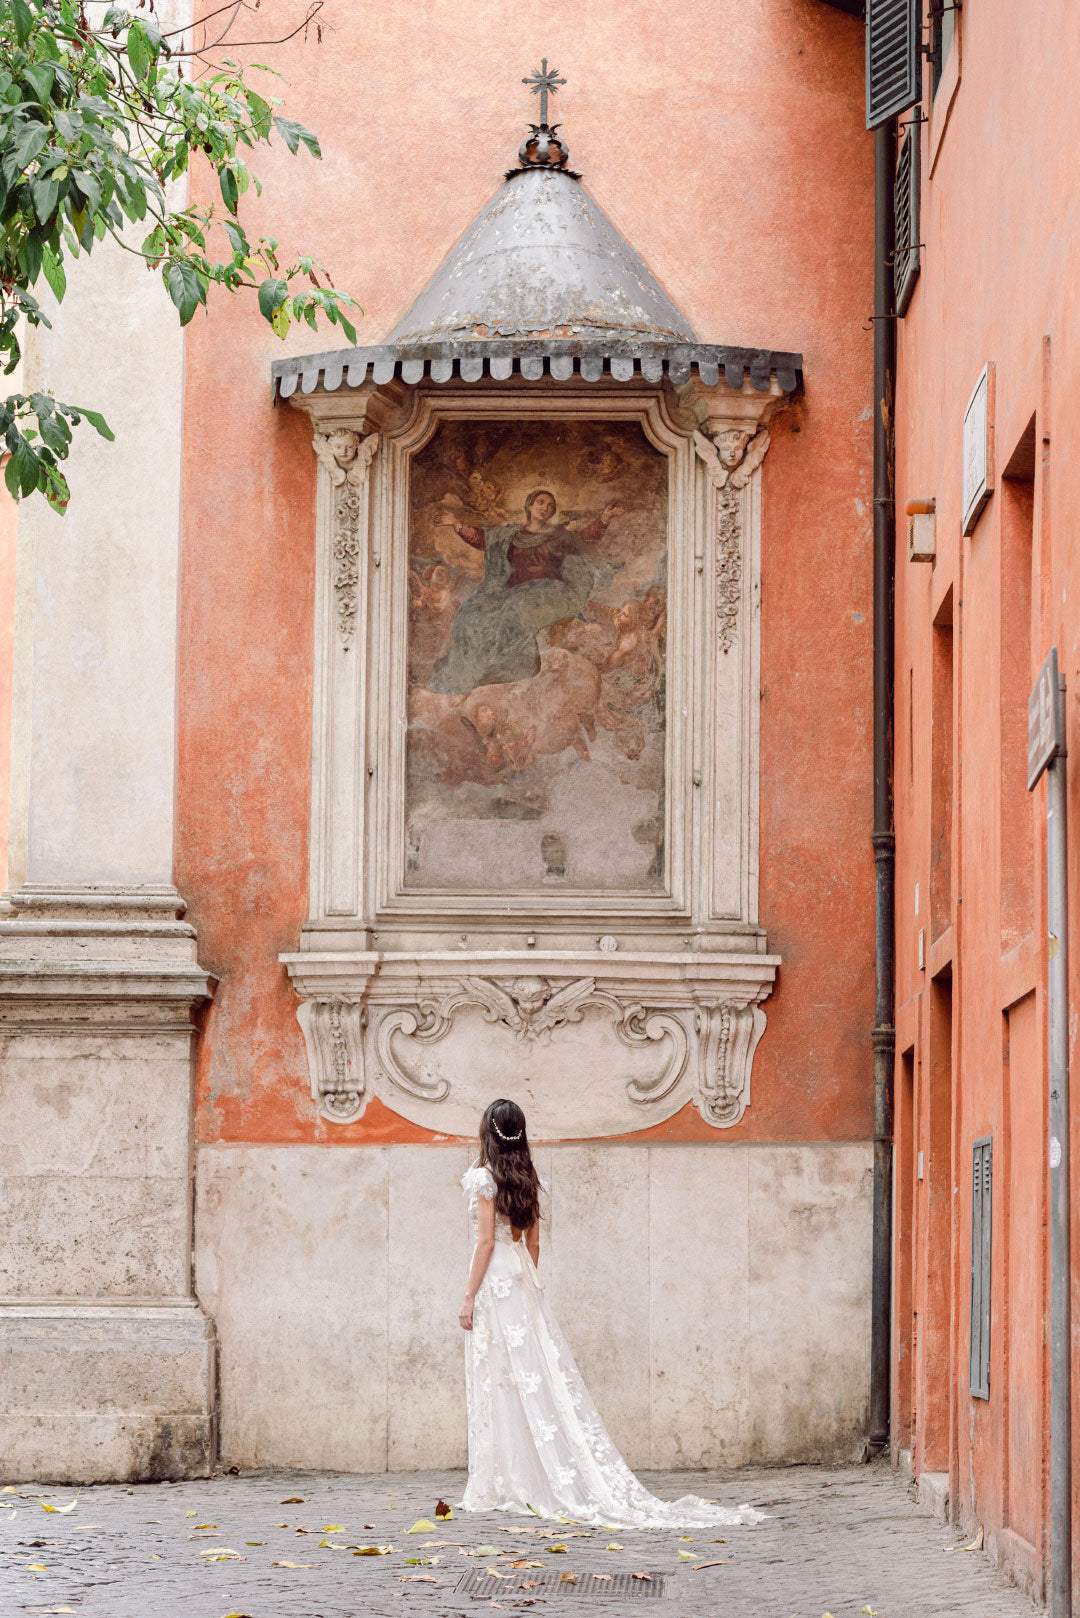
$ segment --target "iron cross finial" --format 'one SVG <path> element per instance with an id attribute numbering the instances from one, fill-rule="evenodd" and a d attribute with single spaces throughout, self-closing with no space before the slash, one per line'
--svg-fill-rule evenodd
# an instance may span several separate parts
<path id="1" fill-rule="evenodd" d="M 556 93 L 558 88 L 566 84 L 565 78 L 559 77 L 557 68 L 548 69 L 547 59 L 543 58 L 539 69 L 534 69 L 531 74 L 521 81 L 530 87 L 532 92 L 540 94 L 540 128 L 546 127 L 548 119 L 548 92 Z"/>

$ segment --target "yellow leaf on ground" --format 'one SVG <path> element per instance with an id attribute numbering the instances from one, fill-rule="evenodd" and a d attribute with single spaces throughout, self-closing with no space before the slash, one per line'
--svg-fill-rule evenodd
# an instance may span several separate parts
<path id="1" fill-rule="evenodd" d="M 566 1571 L 560 1575 L 560 1583 L 572 1584 L 577 1582 L 578 1575 L 572 1571 Z"/>
<path id="2" fill-rule="evenodd" d="M 78 1497 L 75 1497 L 70 1503 L 64 1506 L 59 1506 L 51 1504 L 42 1499 L 39 1502 L 45 1511 L 52 1513 L 66 1514 L 73 1511 L 78 1502 Z"/>
<path id="3" fill-rule="evenodd" d="M 962 1548 L 966 1551 L 975 1551 L 983 1549 L 984 1543 L 984 1531 L 981 1524 L 974 1538 Z"/>
<path id="4" fill-rule="evenodd" d="M 27 1569 L 33 1571 L 46 1571 L 46 1565 L 38 1563 L 27 1564 Z"/>
<path id="5" fill-rule="evenodd" d="M 681 1550 L 678 1553 L 680 1559 L 695 1560 L 697 1557 L 697 1553 L 693 1553 Z"/>
<path id="6" fill-rule="evenodd" d="M 234 1612 L 235 1613 L 225 1614 L 223 1618 L 251 1618 L 251 1615 L 247 1614 Z"/>
<path id="7" fill-rule="evenodd" d="M 293 1569 L 312 1569 L 315 1564 L 298 1564 L 292 1561 L 276 1561 L 271 1563 L 271 1567 L 283 1567 Z"/>
<path id="8" fill-rule="evenodd" d="M 693 1541 L 692 1536 L 679 1536 L 681 1542 L 692 1543 Z"/>
<path id="9" fill-rule="evenodd" d="M 422 1531 L 425 1532 L 431 1532 L 435 1530 L 435 1523 L 427 1518 L 420 1518 L 408 1529 L 400 1532 L 411 1534 Z"/>
<path id="10" fill-rule="evenodd" d="M 214 1531 L 218 1530 L 219 1525 L 208 1523 L 194 1525 L 194 1530 L 195 1532 L 206 1530 Z"/>
<path id="11" fill-rule="evenodd" d="M 560 1543 L 548 1546 L 546 1549 L 549 1554 L 568 1554 L 568 1545 Z"/>
<path id="12" fill-rule="evenodd" d="M 344 1531 L 343 1525 L 337 1524 L 332 1524 L 328 1525 L 324 1525 L 320 1531 L 325 1534 L 334 1533 Z"/>
<path id="13" fill-rule="evenodd" d="M 360 1556 L 375 1555 L 381 1556 L 392 1553 L 394 1547 L 390 1545 L 378 1546 L 380 1545 L 371 1545 L 357 1548 L 353 1553 Z"/>
<path id="14" fill-rule="evenodd" d="M 498 1547 L 491 1545 L 482 1545 L 475 1548 L 472 1554 L 479 1556 L 498 1556 L 503 1554 Z"/>
<path id="15" fill-rule="evenodd" d="M 607 1545 L 606 1549 L 610 1551 L 622 1551 L 625 1547 L 621 1544 L 616 1542 L 612 1542 Z"/>
<path id="16" fill-rule="evenodd" d="M 190 1519 L 196 1515 L 196 1512 L 193 1510 L 188 1510 L 185 1514 L 186 1518 Z"/>
<path id="17" fill-rule="evenodd" d="M 0 1492 L 7 1494 L 14 1494 L 18 1492 L 16 1486 L 4 1486 Z"/>

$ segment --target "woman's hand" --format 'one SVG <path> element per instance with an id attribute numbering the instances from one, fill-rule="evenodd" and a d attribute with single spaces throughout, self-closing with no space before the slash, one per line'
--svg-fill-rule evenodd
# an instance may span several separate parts
<path id="1" fill-rule="evenodd" d="M 617 516 L 625 514 L 626 509 L 625 505 L 618 503 L 609 503 L 603 510 L 601 517 L 603 522 L 609 523 Z"/>
<path id="2" fill-rule="evenodd" d="M 474 1303 L 472 1298 L 466 1295 L 458 1314 L 459 1325 L 465 1330 L 470 1332 L 473 1328 L 473 1311 Z"/>

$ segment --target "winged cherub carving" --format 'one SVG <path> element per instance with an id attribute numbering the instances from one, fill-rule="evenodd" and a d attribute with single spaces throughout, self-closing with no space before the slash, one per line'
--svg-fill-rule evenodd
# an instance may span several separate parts
<path id="1" fill-rule="evenodd" d="M 505 989 L 491 979 L 471 977 L 460 980 L 468 999 L 482 1006 L 485 1020 L 502 1023 L 522 1038 L 537 1038 L 565 1024 L 581 1020 L 584 1008 L 595 987 L 595 979 L 591 977 L 577 979 L 553 992 L 548 980 L 538 977 L 524 977 L 508 980 Z"/>
<path id="2" fill-rule="evenodd" d="M 730 482 L 732 487 L 740 489 L 744 487 L 756 469 L 761 465 L 770 443 L 770 431 L 763 427 L 755 433 L 745 427 L 722 427 L 712 440 L 699 430 L 694 433 L 695 446 L 708 467 L 711 481 L 716 488 L 723 489 Z"/>

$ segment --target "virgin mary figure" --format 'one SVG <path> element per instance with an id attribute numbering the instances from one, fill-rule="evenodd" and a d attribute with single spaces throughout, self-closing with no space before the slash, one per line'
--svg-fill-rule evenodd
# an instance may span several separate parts
<path id="1" fill-rule="evenodd" d="M 533 677 L 541 668 L 537 637 L 542 629 L 581 612 L 594 586 L 594 569 L 578 547 L 596 545 L 612 519 L 626 508 L 610 503 L 592 523 L 577 532 L 555 522 L 558 502 L 550 491 L 541 489 L 531 492 L 524 504 L 525 522 L 480 529 L 459 522 L 450 512 L 441 519 L 467 544 L 484 552 L 484 578 L 454 616 L 450 648 L 436 664 L 427 688 L 440 693 L 464 694 L 482 685 L 511 683 Z"/>

